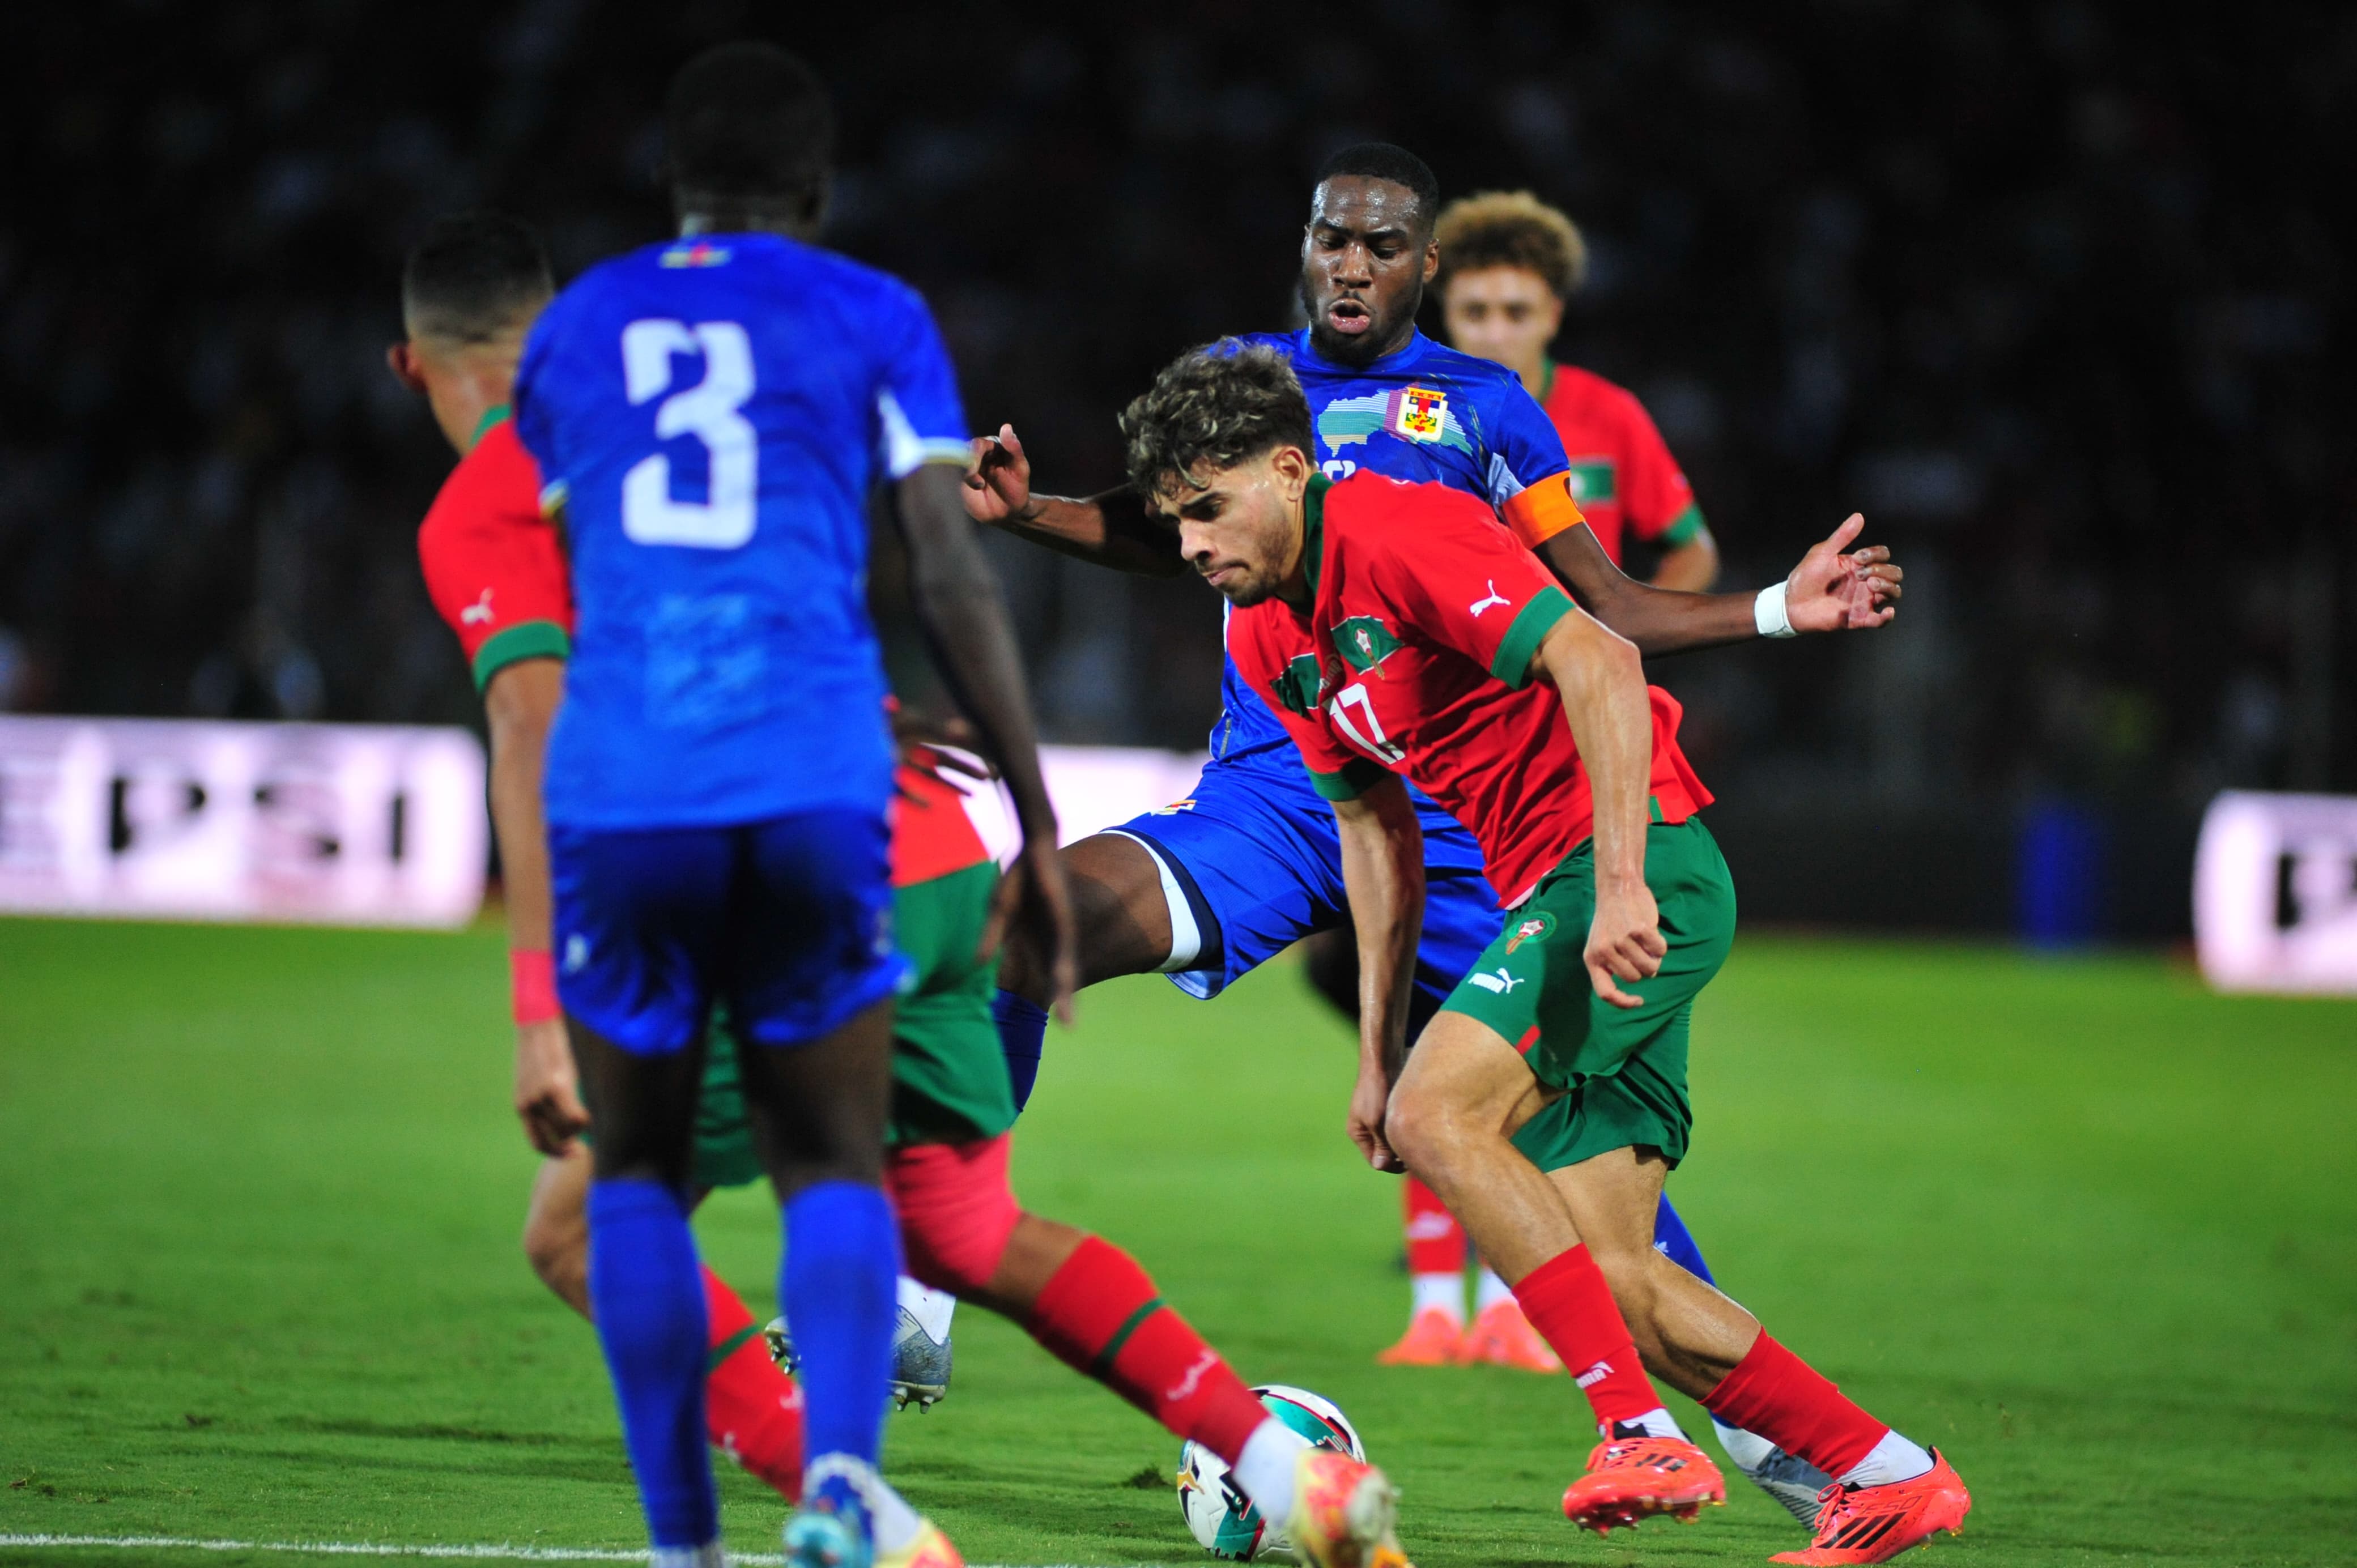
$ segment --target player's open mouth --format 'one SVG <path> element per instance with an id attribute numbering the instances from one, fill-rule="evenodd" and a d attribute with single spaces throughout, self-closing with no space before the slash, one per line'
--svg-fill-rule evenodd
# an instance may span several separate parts
<path id="1" fill-rule="evenodd" d="M 1369 330 L 1372 324 L 1372 316 L 1364 304 L 1355 299 L 1344 298 L 1334 302 L 1327 308 L 1329 324 L 1335 331 L 1347 335 L 1357 335 Z"/>

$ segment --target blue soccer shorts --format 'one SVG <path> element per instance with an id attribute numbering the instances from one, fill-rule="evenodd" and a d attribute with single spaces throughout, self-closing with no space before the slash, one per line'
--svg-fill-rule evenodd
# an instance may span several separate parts
<path id="1" fill-rule="evenodd" d="M 1331 804 L 1317 793 L 1296 753 L 1288 746 L 1234 763 L 1208 763 L 1189 799 L 1108 830 L 1136 839 L 1155 854 L 1171 905 L 1175 941 L 1167 973 L 1187 993 L 1206 1000 L 1303 937 L 1338 926 L 1347 910 L 1338 827 Z M 1427 895 L 1415 983 L 1417 1018 L 1427 1015 L 1462 979 L 1502 926 L 1503 916 L 1484 875 L 1479 845 L 1464 826 L 1413 790 L 1424 835 Z"/>
<path id="2" fill-rule="evenodd" d="M 726 1000 L 738 1037 L 768 1047 L 794 1047 L 823 1037 L 900 988 L 911 971 L 893 945 L 888 827 L 883 815 L 847 810 L 817 810 L 742 825 L 629 830 L 549 828 L 558 994 L 565 1013 L 626 1051 L 654 1056 L 685 1050 L 703 1032 L 714 1000 Z"/>

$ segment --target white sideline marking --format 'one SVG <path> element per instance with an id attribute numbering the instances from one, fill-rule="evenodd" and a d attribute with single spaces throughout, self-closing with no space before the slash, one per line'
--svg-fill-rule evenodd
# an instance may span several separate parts
<path id="1" fill-rule="evenodd" d="M 38 1547 L 127 1549 L 181 1549 L 218 1552 L 252 1552 L 339 1556 L 544 1562 L 646 1563 L 647 1550 L 544 1547 L 507 1543 L 432 1544 L 313 1541 L 286 1542 L 155 1536 L 96 1536 L 41 1534 L 0 1534 L 0 1547 Z M 781 1568 L 783 1557 L 774 1553 L 731 1553 L 727 1562 L 751 1568 Z"/>

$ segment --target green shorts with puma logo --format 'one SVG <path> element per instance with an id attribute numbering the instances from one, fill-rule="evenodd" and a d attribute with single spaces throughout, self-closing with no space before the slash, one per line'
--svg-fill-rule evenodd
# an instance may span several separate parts
<path id="1" fill-rule="evenodd" d="M 1737 918 L 1731 875 L 1715 841 L 1698 819 L 1648 827 L 1645 870 L 1668 949 L 1658 975 L 1620 987 L 1643 1000 L 1641 1007 L 1624 1010 L 1596 996 L 1582 956 L 1596 907 L 1592 841 L 1584 843 L 1544 877 L 1442 1006 L 1486 1024 L 1523 1054 L 1542 1085 L 1561 1092 L 1514 1134 L 1515 1145 L 1542 1170 L 1559 1169 L 1620 1147 L 1652 1146 L 1674 1165 L 1686 1152 L 1692 1118 L 1686 1081 L 1689 1025 L 1693 999 L 1718 971 L 1729 950 Z"/>

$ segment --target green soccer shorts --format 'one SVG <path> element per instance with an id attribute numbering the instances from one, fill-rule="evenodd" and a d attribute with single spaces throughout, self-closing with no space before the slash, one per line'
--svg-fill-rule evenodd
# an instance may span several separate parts
<path id="1" fill-rule="evenodd" d="M 1544 877 L 1442 1006 L 1486 1024 L 1521 1052 L 1542 1084 L 1562 1091 L 1514 1134 L 1513 1144 L 1544 1172 L 1559 1169 L 1623 1146 L 1654 1146 L 1674 1166 L 1686 1153 L 1692 1119 L 1687 1086 L 1688 1038 L 1692 1001 L 1721 967 L 1731 944 L 1737 917 L 1732 878 L 1715 841 L 1698 819 L 1648 827 L 1644 877 L 1656 900 L 1667 952 L 1655 977 L 1620 985 L 1644 1004 L 1634 1010 L 1617 1007 L 1596 996 L 1582 956 L 1596 907 L 1592 840 L 1582 844 Z"/>

